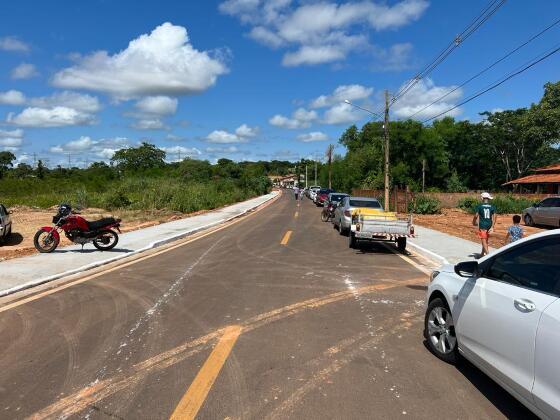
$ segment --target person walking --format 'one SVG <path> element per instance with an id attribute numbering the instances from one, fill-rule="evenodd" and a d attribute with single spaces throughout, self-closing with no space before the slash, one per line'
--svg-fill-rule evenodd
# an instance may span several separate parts
<path id="1" fill-rule="evenodd" d="M 296 185 L 294 185 L 294 191 L 295 199 L 297 202 L 298 198 L 299 192 L 299 187 Z"/>
<path id="2" fill-rule="evenodd" d="M 482 246 L 482 250 L 479 258 L 489 253 L 489 238 L 491 233 L 493 233 L 497 218 L 496 209 L 490 202 L 493 198 L 488 192 L 483 192 L 481 195 L 482 203 L 475 208 L 475 215 L 473 219 L 473 225 L 478 227 L 478 237 L 480 238 Z"/>
<path id="3" fill-rule="evenodd" d="M 507 231 L 506 237 L 504 242 L 505 244 L 515 242 L 523 238 L 524 236 L 524 228 L 520 225 L 521 219 L 521 215 L 513 215 L 513 225 L 510 226 Z"/>

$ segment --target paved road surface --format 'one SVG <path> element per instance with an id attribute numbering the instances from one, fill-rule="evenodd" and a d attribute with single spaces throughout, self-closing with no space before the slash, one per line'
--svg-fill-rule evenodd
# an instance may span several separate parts
<path id="1" fill-rule="evenodd" d="M 409 262 L 383 246 L 375 246 L 363 252 L 349 249 L 346 241 L 329 224 L 320 222 L 320 210 L 304 199 L 299 208 L 288 193 L 274 203 L 257 213 L 211 235 L 57 291 L 38 292 L 11 306 L 0 307 L 0 417 L 123 419 L 186 418 L 195 414 L 202 419 L 248 419 L 477 418 L 531 417 L 529 413 L 477 369 L 467 364 L 458 369 L 441 363 L 425 349 L 421 332 L 426 275 Z"/>

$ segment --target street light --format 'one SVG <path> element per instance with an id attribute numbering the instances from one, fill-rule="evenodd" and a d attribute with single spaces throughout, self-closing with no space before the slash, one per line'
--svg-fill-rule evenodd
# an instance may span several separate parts
<path id="1" fill-rule="evenodd" d="M 384 125 L 383 123 L 385 145 L 384 162 L 384 205 L 385 211 L 389 211 L 389 158 L 390 160 L 389 151 L 389 123 L 389 95 L 387 89 L 385 92 L 385 111 L 384 116 L 370 110 L 357 105 L 352 103 L 348 99 L 344 100 L 344 103 L 369 113 L 375 116 L 380 119 L 384 119 Z"/>

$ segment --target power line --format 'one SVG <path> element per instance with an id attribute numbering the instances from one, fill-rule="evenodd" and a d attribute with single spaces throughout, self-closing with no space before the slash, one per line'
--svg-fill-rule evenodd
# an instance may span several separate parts
<path id="1" fill-rule="evenodd" d="M 459 89 L 463 87 L 486 72 L 505 60 L 518 51 L 560 23 L 560 19 L 558 19 L 551 24 L 506 54 L 499 59 L 465 81 L 459 85 L 452 89 L 432 102 L 421 109 L 408 116 L 406 119 L 409 119 L 429 108 L 440 101 Z"/>
<path id="2" fill-rule="evenodd" d="M 422 124 L 426 123 L 439 117 L 465 104 L 494 89 L 498 87 L 507 81 L 518 75 L 522 73 L 553 55 L 559 51 L 560 51 L 560 47 L 556 46 L 551 50 L 547 53 L 541 54 L 527 64 L 507 75 L 503 78 L 493 84 L 482 90 L 472 95 L 468 98 L 443 112 L 436 115 L 423 121 L 422 120 Z M 540 56 L 543 57 L 536 58 Z"/>
<path id="3" fill-rule="evenodd" d="M 456 36 L 440 54 L 427 66 L 400 89 L 393 97 L 390 104 L 392 105 L 411 90 L 419 81 L 427 76 L 440 64 L 471 35 L 478 29 L 504 4 L 506 0 L 493 0 L 460 34 Z"/>

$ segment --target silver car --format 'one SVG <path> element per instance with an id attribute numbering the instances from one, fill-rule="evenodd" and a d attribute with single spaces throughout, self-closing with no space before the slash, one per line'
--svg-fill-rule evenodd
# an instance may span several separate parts
<path id="1" fill-rule="evenodd" d="M 528 208 L 523 211 L 523 220 L 527 226 L 542 225 L 556 227 L 560 227 L 560 197 L 549 197 L 538 203 L 535 203 L 532 207 Z"/>
<path id="2" fill-rule="evenodd" d="M 8 239 L 11 234 L 12 229 L 11 212 L 6 209 L 1 203 L 0 205 L 0 243 Z"/>
<path id="3" fill-rule="evenodd" d="M 559 230 L 550 230 L 507 245 L 479 260 L 463 262 L 454 266 L 446 265 L 433 272 L 429 286 L 424 331 L 427 345 L 436 356 L 449 363 L 457 362 L 461 354 L 488 375 L 542 419 L 560 419 L 560 364 L 557 359 L 560 354 L 560 236 Z"/>
<path id="4" fill-rule="evenodd" d="M 378 200 L 374 198 L 364 197 L 353 197 L 345 197 L 340 205 L 338 205 L 335 211 L 333 221 L 334 227 L 339 230 L 341 235 L 347 235 L 351 227 L 351 218 L 352 210 L 359 208 L 367 208 L 382 209 L 382 207 Z"/>

